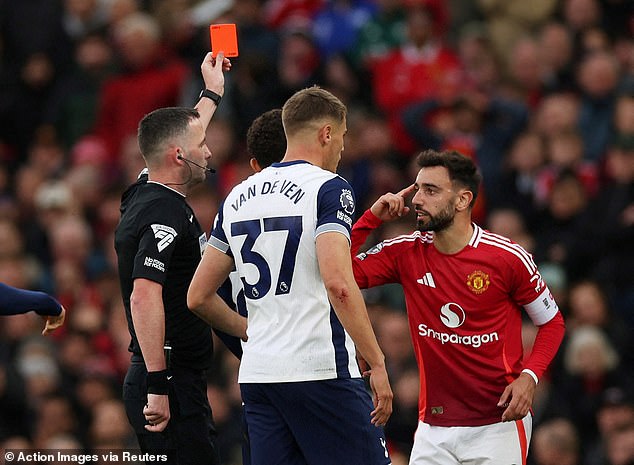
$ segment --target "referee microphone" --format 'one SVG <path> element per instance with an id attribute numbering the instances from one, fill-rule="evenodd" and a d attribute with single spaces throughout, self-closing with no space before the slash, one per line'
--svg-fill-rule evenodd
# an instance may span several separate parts
<path id="1" fill-rule="evenodd" d="M 181 153 L 179 151 L 176 158 L 192 164 L 195 166 L 200 168 L 210 173 L 215 173 L 216 171 L 215 169 L 204 166 L 197 163 L 187 158 L 183 157 Z"/>

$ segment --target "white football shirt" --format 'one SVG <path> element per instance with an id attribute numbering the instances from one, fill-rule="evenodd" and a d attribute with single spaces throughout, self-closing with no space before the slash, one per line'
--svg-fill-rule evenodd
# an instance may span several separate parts
<path id="1" fill-rule="evenodd" d="M 327 232 L 339 232 L 349 238 L 355 204 L 351 187 L 342 177 L 303 161 L 274 164 L 237 185 L 226 198 L 219 212 L 208 244 L 233 257 L 244 291 L 248 312 L 248 341 L 244 344 L 239 376 L 239 383 L 270 383 L 360 377 L 353 341 L 343 328 L 330 303 L 319 271 L 315 242 L 318 235 Z"/>

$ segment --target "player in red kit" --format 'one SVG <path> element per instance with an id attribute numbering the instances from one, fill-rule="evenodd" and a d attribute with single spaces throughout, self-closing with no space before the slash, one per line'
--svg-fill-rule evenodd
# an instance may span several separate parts
<path id="1" fill-rule="evenodd" d="M 530 254 L 519 245 L 504 237 L 487 231 L 471 221 L 471 209 L 476 199 L 481 178 L 472 160 L 456 152 L 439 152 L 428 150 L 418 156 L 419 171 L 415 184 L 398 193 L 382 195 L 353 227 L 352 234 L 353 255 L 373 229 L 408 212 L 404 198 L 414 192 L 412 206 L 416 213 L 418 231 L 384 241 L 353 260 L 355 278 L 361 289 L 389 283 L 400 283 L 404 289 L 411 336 L 420 374 L 419 422 L 409 463 L 415 465 L 426 463 L 444 464 L 525 464 L 532 426 L 531 407 L 536 385 L 557 352 L 565 331 L 563 319 Z M 521 335 L 522 309 L 539 329 L 533 349 L 528 359 L 523 363 Z"/>

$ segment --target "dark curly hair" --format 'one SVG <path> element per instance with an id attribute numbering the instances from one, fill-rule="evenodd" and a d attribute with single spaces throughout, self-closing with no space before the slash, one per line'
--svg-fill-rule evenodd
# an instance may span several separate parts
<path id="1" fill-rule="evenodd" d="M 286 138 L 282 122 L 282 109 L 274 109 L 264 113 L 254 120 L 247 132 L 247 153 L 256 159 L 261 168 L 265 168 L 275 162 L 279 162 L 284 156 L 286 149 Z"/>

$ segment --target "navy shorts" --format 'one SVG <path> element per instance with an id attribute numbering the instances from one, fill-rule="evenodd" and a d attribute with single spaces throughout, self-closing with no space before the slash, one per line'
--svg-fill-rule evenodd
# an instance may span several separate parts
<path id="1" fill-rule="evenodd" d="M 370 414 L 373 409 L 371 398 L 363 380 L 358 378 L 284 383 L 248 383 L 240 384 L 251 447 L 251 465 L 387 465 L 391 463 L 388 452 L 383 428 L 372 425 Z"/>

